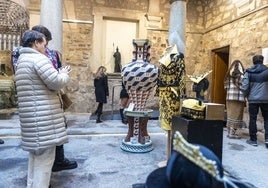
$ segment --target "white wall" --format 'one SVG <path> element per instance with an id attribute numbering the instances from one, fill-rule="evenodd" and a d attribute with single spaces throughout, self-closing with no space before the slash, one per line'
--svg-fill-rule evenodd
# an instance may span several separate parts
<path id="1" fill-rule="evenodd" d="M 113 55 L 116 51 L 117 46 L 121 55 L 121 65 L 123 66 L 128 63 L 132 61 L 133 57 L 133 49 L 132 40 L 136 38 L 137 36 L 137 23 L 135 22 L 120 21 L 105 19 L 103 23 L 105 32 L 103 32 L 104 36 L 104 40 L 103 40 L 105 44 L 103 45 L 105 48 L 103 51 L 104 62 L 104 66 L 107 67 L 107 72 L 113 72 L 114 70 L 114 59 Z"/>

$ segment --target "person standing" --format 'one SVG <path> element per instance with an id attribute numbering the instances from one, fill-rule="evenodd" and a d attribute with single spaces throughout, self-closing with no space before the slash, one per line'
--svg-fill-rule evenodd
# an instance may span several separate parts
<path id="1" fill-rule="evenodd" d="M 264 57 L 261 55 L 256 55 L 254 56 L 253 57 L 253 66 L 249 68 L 246 70 L 242 84 L 242 90 L 244 94 L 248 101 L 249 121 L 249 134 L 250 138 L 246 142 L 251 145 L 253 146 L 257 146 L 257 116 L 260 108 L 264 120 L 265 138 L 265 144 L 268 149 L 268 97 L 267 93 L 268 89 L 268 69 L 263 63 Z"/>
<path id="2" fill-rule="evenodd" d="M 4 140 L 0 139 L 0 144 L 4 144 Z"/>
<path id="3" fill-rule="evenodd" d="M 228 132 L 227 137 L 233 139 L 237 139 L 241 138 L 236 132 L 238 128 L 242 128 L 243 122 L 243 115 L 245 104 L 245 99 L 243 93 L 241 89 L 242 81 L 243 81 L 244 69 L 242 64 L 240 60 L 236 60 L 234 61 L 233 61 L 226 74 L 224 80 L 224 89 L 225 87 L 227 93 L 226 96 L 227 121 L 227 128 Z"/>
<path id="4" fill-rule="evenodd" d="M 56 151 L 55 160 L 52 169 L 53 172 L 57 172 L 59 171 L 73 169 L 77 168 L 77 162 L 73 160 L 69 160 L 69 159 L 65 157 L 64 152 L 64 146 L 62 145 L 58 145 L 60 146 L 56 146 Z M 53 65 L 53 67 L 57 70 L 61 69 L 62 65 L 59 55 L 56 51 L 46 47 L 46 55 L 50 60 Z M 33 26 L 32 29 L 33 30 L 37 31 L 45 35 L 46 39 L 47 39 L 47 43 L 51 40 L 52 40 L 51 32 L 44 26 L 40 25 L 35 25 L 37 26 Z"/>
<path id="5" fill-rule="evenodd" d="M 122 88 L 120 92 L 120 113 L 121 119 L 123 124 L 127 124 L 127 119 L 125 115 L 124 114 L 124 109 L 127 108 L 130 102 L 129 94 L 128 93 L 123 83 L 122 84 Z"/>
<path id="6" fill-rule="evenodd" d="M 49 187 L 52 166 L 55 158 L 55 153 L 56 145 L 60 145 L 67 142 L 68 138 L 65 126 L 63 110 L 62 111 L 60 99 L 57 92 L 68 83 L 70 67 L 64 67 L 58 71 L 53 66 L 45 54 L 47 42 L 45 37 L 46 36 L 39 32 L 31 30 L 27 30 L 23 35 L 22 40 L 22 47 L 19 52 L 20 56 L 17 62 L 15 77 L 15 82 L 17 91 L 20 123 L 21 129 L 22 149 L 29 152 L 29 157 L 27 183 L 27 188 L 37 187 L 44 188 Z"/>
<path id="7" fill-rule="evenodd" d="M 106 69 L 104 66 L 100 66 L 97 70 L 97 72 L 93 74 L 94 78 L 94 82 L 95 92 L 96 101 L 98 104 L 97 111 L 96 109 L 95 113 L 97 116 L 97 118 L 96 123 L 100 123 L 102 122 L 101 117 L 103 110 L 103 104 L 106 103 L 107 103 L 107 97 L 109 96 L 108 79 L 107 75 L 106 74 Z"/>
<path id="8" fill-rule="evenodd" d="M 68 160 L 70 159 L 65 158 L 64 151 L 64 146 L 62 145 L 58 145 L 60 146 L 56 146 L 56 152 L 55 159 L 52 170 L 54 172 L 71 169 L 77 168 L 77 166 L 78 166 L 76 161 Z M 58 53 L 56 51 L 49 49 L 46 45 L 45 54 L 49 59 L 53 66 L 56 70 L 59 70 L 62 66 Z M 41 25 L 35 25 L 37 26 L 33 26 L 32 29 L 33 30 L 37 31 L 45 35 L 45 36 L 47 43 L 51 40 L 52 40 L 51 32 L 45 27 Z M 21 48 L 21 46 L 20 46 L 13 50 L 11 59 L 14 72 L 16 72 L 17 66 L 17 62 L 20 55 L 19 51 Z"/>

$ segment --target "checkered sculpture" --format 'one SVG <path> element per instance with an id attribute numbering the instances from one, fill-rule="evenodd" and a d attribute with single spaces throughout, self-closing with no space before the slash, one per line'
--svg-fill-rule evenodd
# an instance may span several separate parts
<path id="1" fill-rule="evenodd" d="M 127 144 L 129 148 L 121 148 L 125 150 L 132 150 L 132 144 L 139 144 L 143 145 L 150 142 L 150 138 L 147 132 L 147 123 L 149 119 L 149 113 L 153 111 L 145 109 L 147 101 L 152 91 L 157 84 L 158 74 L 158 69 L 156 65 L 150 64 L 148 58 L 150 54 L 148 53 L 150 46 L 148 40 L 138 39 L 133 40 L 134 50 L 134 60 L 123 67 L 121 75 L 123 80 L 123 83 L 128 91 L 131 101 L 134 105 L 134 109 L 131 111 L 127 111 L 126 114 L 128 118 L 129 126 L 129 130 L 127 135 L 123 142 Z M 147 152 L 143 150 L 143 146 L 137 149 L 135 145 L 134 150 L 138 149 L 138 152 Z"/>

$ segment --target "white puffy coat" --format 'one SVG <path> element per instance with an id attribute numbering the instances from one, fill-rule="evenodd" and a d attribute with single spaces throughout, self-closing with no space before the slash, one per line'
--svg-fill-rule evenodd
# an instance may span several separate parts
<path id="1" fill-rule="evenodd" d="M 61 107 L 61 103 L 58 94 L 58 90 L 62 88 L 69 81 L 69 77 L 67 73 L 60 73 L 55 69 L 50 61 L 46 56 L 31 48 L 26 47 L 21 49 L 18 61 L 17 70 L 15 74 L 15 80 L 18 98 L 19 112 L 22 141 L 22 148 L 27 151 L 36 152 L 53 146 L 60 145 L 68 141 L 64 119 L 63 111 Z"/>

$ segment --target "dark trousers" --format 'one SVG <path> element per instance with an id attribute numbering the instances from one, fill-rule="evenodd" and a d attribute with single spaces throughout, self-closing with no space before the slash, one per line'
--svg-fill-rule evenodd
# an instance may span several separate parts
<path id="1" fill-rule="evenodd" d="M 96 111 L 98 116 L 100 116 L 102 114 L 103 108 L 103 103 L 99 103 Z"/>
<path id="2" fill-rule="evenodd" d="M 254 141 L 258 140 L 257 139 L 257 134 L 256 136 L 257 130 L 257 118 L 259 111 L 260 108 L 264 120 L 265 138 L 266 139 L 268 139 L 268 103 L 249 103 L 249 123 L 249 131 L 250 139 Z"/>
<path id="3" fill-rule="evenodd" d="M 63 161 L 65 157 L 64 156 L 64 149 L 63 145 L 59 145 L 61 146 L 56 146 L 55 161 L 56 162 L 62 162 Z"/>

